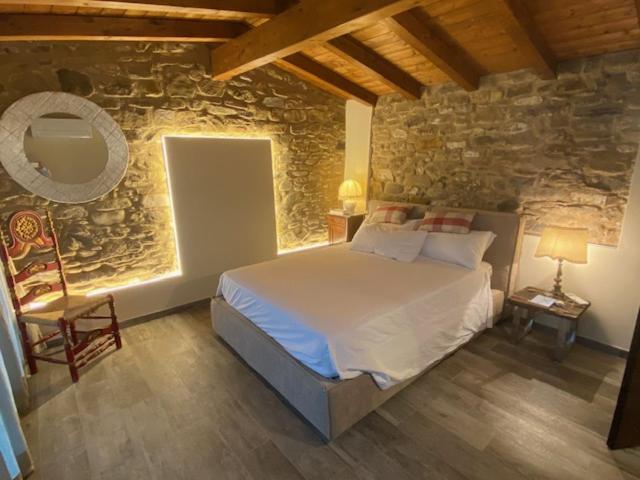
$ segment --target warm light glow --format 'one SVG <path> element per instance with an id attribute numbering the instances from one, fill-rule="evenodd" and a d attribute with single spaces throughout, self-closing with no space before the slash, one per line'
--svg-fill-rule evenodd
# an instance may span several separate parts
<path id="1" fill-rule="evenodd" d="M 89 297 L 103 294 L 138 286 L 145 285 L 158 282 L 172 278 L 178 277 L 182 275 L 182 271 L 173 272 L 142 281 L 139 279 L 134 279 L 126 284 L 113 287 L 98 288 L 98 289 L 91 291 L 85 295 Z"/>
<path id="2" fill-rule="evenodd" d="M 553 227 L 544 227 L 535 255 L 537 257 L 547 256 L 553 259 L 560 259 L 575 263 L 587 263 L 587 245 L 588 233 L 587 229 L 577 228 Z"/>
<path id="3" fill-rule="evenodd" d="M 321 242 L 297 247 L 295 247 L 281 250 L 277 251 L 279 256 L 307 250 L 323 247 L 329 245 L 328 241 Z"/>
<path id="4" fill-rule="evenodd" d="M 361 197 L 363 193 L 360 184 L 356 181 L 352 179 L 347 179 L 340 185 L 339 190 L 339 194 L 338 196 L 339 200 L 350 200 Z"/>
<path id="5" fill-rule="evenodd" d="M 208 134 L 194 133 L 190 134 L 186 133 L 184 134 L 170 134 L 162 135 L 163 143 L 165 138 L 196 138 L 200 139 L 204 138 L 225 139 L 232 139 L 255 140 L 265 140 L 272 141 L 270 137 L 266 136 L 256 135 L 251 135 L 246 133 L 230 134 Z"/>
<path id="6" fill-rule="evenodd" d="M 171 179 L 166 147 L 166 136 L 162 136 L 163 153 L 165 170 L 166 174 L 170 210 L 171 212 L 172 226 L 175 248 L 175 253 L 177 261 L 177 272 L 171 272 L 181 275 L 182 271 L 181 256 L 180 252 L 176 218 L 175 217 L 175 212 Z"/>
<path id="7" fill-rule="evenodd" d="M 177 264 L 177 270 L 144 280 L 136 278 L 124 284 L 111 287 L 106 287 L 98 288 L 87 293 L 86 296 L 94 296 L 149 284 L 158 282 L 172 278 L 178 277 L 182 275 L 182 266 L 177 229 L 171 180 L 171 175 L 168 163 L 166 148 L 165 136 L 162 136 L 163 156 L 165 171 L 167 182 L 167 187 L 169 203 L 169 207 L 171 214 L 171 218 L 175 249 L 175 256 Z"/>

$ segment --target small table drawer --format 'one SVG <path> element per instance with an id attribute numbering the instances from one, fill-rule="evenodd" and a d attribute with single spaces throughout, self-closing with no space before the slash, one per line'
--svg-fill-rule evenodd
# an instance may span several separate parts
<path id="1" fill-rule="evenodd" d="M 327 216 L 329 243 L 332 244 L 351 241 L 355 233 L 364 219 L 365 214 L 352 215 L 348 216 L 344 215 L 329 214 Z"/>
<path id="2" fill-rule="evenodd" d="M 346 228 L 347 222 L 347 218 L 345 217 L 337 216 L 333 215 L 329 215 L 327 218 L 328 223 L 330 227 L 341 228 Z"/>

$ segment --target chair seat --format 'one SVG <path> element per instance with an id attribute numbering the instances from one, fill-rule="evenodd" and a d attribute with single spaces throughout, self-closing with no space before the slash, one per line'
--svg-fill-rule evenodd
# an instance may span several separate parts
<path id="1" fill-rule="evenodd" d="M 21 315 L 21 320 L 28 323 L 32 323 L 48 325 L 55 325 L 61 317 L 68 321 L 73 321 L 79 317 L 90 313 L 102 306 L 108 304 L 110 300 L 110 296 L 101 296 L 89 297 L 78 295 L 67 295 L 54 300 L 48 303 L 43 307 L 36 310 L 26 312 Z"/>

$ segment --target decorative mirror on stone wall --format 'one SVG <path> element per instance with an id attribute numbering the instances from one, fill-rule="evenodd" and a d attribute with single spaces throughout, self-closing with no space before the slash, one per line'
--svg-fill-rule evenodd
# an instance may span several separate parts
<path id="1" fill-rule="evenodd" d="M 43 92 L 24 97 L 13 104 L 6 110 L 0 119 L 0 161 L 11 177 L 24 188 L 47 199 L 64 203 L 84 203 L 98 198 L 115 188 L 126 172 L 128 161 L 128 146 L 123 133 L 115 121 L 99 106 L 81 97 L 61 92 Z"/>

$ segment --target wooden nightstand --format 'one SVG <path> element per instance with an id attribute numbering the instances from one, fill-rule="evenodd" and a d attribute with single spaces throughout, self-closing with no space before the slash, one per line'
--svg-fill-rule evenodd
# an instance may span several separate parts
<path id="1" fill-rule="evenodd" d="M 553 352 L 553 358 L 558 361 L 563 361 L 575 341 L 578 320 L 587 310 L 591 304 L 580 305 L 567 298 L 563 299 L 563 304 L 554 304 L 549 308 L 529 302 L 537 295 L 552 296 L 548 291 L 533 287 L 528 287 L 511 295 L 507 300 L 513 307 L 513 325 L 512 340 L 517 343 L 530 332 L 536 314 L 543 313 L 554 317 L 558 323 L 558 332 L 555 346 Z"/>
<path id="2" fill-rule="evenodd" d="M 362 223 L 365 217 L 365 213 L 350 215 L 330 213 L 327 216 L 328 229 L 329 233 L 329 243 L 332 244 L 351 241 L 355 233 Z"/>

